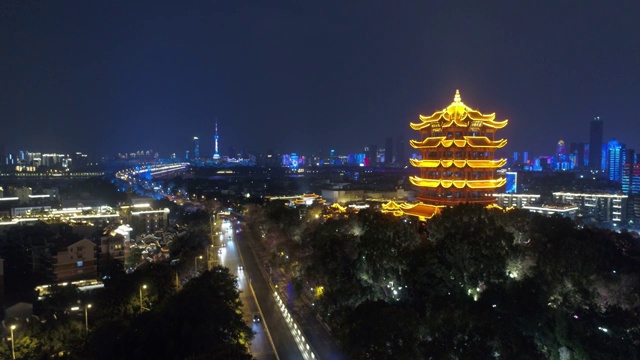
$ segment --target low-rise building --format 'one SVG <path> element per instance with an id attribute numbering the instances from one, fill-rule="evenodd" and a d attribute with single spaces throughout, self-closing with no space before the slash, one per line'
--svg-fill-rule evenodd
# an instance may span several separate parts
<path id="1" fill-rule="evenodd" d="M 121 213 L 121 217 L 124 223 L 129 224 L 132 229 L 133 236 L 152 233 L 158 230 L 162 230 L 167 229 L 170 210 L 166 208 L 162 209 L 152 209 L 149 204 L 138 204 L 131 206 L 124 206 L 120 207 Z"/>
<path id="2" fill-rule="evenodd" d="M 120 234 L 115 234 L 101 237 L 100 242 L 100 264 L 101 268 L 108 268 L 110 263 L 116 261 L 120 261 L 124 265 L 126 255 L 125 246 L 125 237 Z"/>
<path id="3" fill-rule="evenodd" d="M 570 205 L 543 205 L 539 206 L 523 206 L 522 208 L 531 212 L 542 214 L 547 216 L 556 215 L 560 215 L 575 220 L 578 213 L 578 207 Z"/>
<path id="4" fill-rule="evenodd" d="M 616 224 L 626 222 L 628 196 L 616 194 L 597 194 L 579 193 L 553 192 L 553 198 L 555 203 L 568 204 L 573 205 L 578 207 L 580 215 L 586 219 L 592 219 L 597 222 L 610 222 Z"/>
<path id="5" fill-rule="evenodd" d="M 97 275 L 97 265 L 96 246 L 90 239 L 83 239 L 68 245 L 59 251 L 53 257 L 53 270 L 56 282 L 95 278 Z"/>
<path id="6" fill-rule="evenodd" d="M 537 203 L 540 199 L 540 195 L 532 194 L 526 194 L 504 193 L 497 193 L 492 195 L 498 200 L 496 204 L 503 208 L 509 208 L 511 207 L 521 209 L 532 204 Z"/>
<path id="7" fill-rule="evenodd" d="M 359 202 L 365 200 L 365 191 L 360 189 L 361 190 L 349 189 L 322 189 L 322 196 L 327 202 L 332 203 L 336 203 L 343 204 L 349 202 Z"/>

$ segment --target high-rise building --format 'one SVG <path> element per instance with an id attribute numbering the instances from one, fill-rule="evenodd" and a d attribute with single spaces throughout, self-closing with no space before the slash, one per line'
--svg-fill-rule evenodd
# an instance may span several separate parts
<path id="1" fill-rule="evenodd" d="M 385 140 L 384 159 L 384 161 L 385 165 L 389 165 L 395 162 L 394 156 L 393 145 L 393 138 L 388 136 Z"/>
<path id="2" fill-rule="evenodd" d="M 629 196 L 634 195 L 640 195 L 640 164 L 627 163 L 623 165 L 622 184 L 622 193 Z"/>
<path id="3" fill-rule="evenodd" d="M 625 164 L 637 164 L 637 155 L 634 149 L 626 149 Z"/>
<path id="4" fill-rule="evenodd" d="M 599 171 L 603 169 L 601 167 L 602 161 L 602 155 L 600 151 L 603 147 L 603 122 L 598 115 L 590 122 L 589 160 L 588 162 L 591 169 Z"/>
<path id="5" fill-rule="evenodd" d="M 627 219 L 637 221 L 640 219 L 640 164 L 634 163 L 634 157 L 629 157 L 629 153 L 626 159 L 633 159 L 628 161 L 623 167 L 622 182 L 622 193 L 628 196 L 627 215 Z"/>
<path id="6" fill-rule="evenodd" d="M 583 216 L 583 220 L 592 219 L 598 222 L 603 222 L 624 223 L 626 220 L 626 213 L 628 197 L 626 195 L 616 194 L 573 193 L 559 192 L 552 193 L 554 203 L 561 204 L 570 204 L 578 207 Z"/>
<path id="7" fill-rule="evenodd" d="M 194 136 L 193 141 L 194 150 L 193 155 L 193 160 L 199 160 L 200 156 L 199 142 L 199 138 Z"/>
<path id="8" fill-rule="evenodd" d="M 396 163 L 403 165 L 407 164 L 407 159 L 405 153 L 405 149 L 406 145 L 405 140 L 403 135 L 397 137 L 396 142 L 396 148 L 395 159 Z"/>
<path id="9" fill-rule="evenodd" d="M 219 149 L 219 143 L 218 124 L 217 120 L 216 118 L 215 125 L 214 145 L 214 150 L 213 159 L 218 159 L 220 158 Z"/>
<path id="10" fill-rule="evenodd" d="M 560 158 L 565 157 L 567 153 L 565 144 L 564 140 L 560 139 L 558 142 L 556 152 L 556 157 L 560 159 Z"/>
<path id="11" fill-rule="evenodd" d="M 606 156 L 607 166 L 606 170 L 607 170 L 608 179 L 612 181 L 621 182 L 622 180 L 622 169 L 624 162 L 625 164 L 626 152 L 625 145 L 620 143 L 615 139 L 611 139 L 607 144 L 607 149 Z"/>
<path id="12" fill-rule="evenodd" d="M 420 189 L 418 199 L 428 205 L 455 205 L 462 202 L 489 204 L 496 202 L 492 194 L 496 189 L 505 185 L 506 179 L 502 177 L 495 178 L 495 170 L 506 164 L 506 159 L 494 159 L 495 150 L 505 147 L 507 139 L 495 140 L 496 130 L 505 127 L 508 121 L 495 121 L 495 114 L 483 114 L 465 105 L 461 100 L 460 94 L 457 90 L 453 102 L 448 107 L 429 116 L 420 116 L 420 123 L 410 123 L 412 129 L 420 132 L 421 140 L 411 140 L 410 145 L 422 152 L 422 160 L 410 159 L 411 164 L 420 170 L 420 176 L 411 176 L 409 181 Z"/>
<path id="13" fill-rule="evenodd" d="M 365 152 L 367 156 L 369 166 L 375 166 L 377 163 L 378 150 L 378 146 L 374 144 L 367 147 L 365 148 Z"/>
<path id="14" fill-rule="evenodd" d="M 585 160 L 585 154 L 586 152 L 584 143 L 571 143 L 570 148 L 570 156 L 574 163 L 574 169 L 582 169 L 586 167 Z"/>
<path id="15" fill-rule="evenodd" d="M 556 151 L 556 170 L 568 170 L 572 169 L 572 164 L 568 155 L 564 140 L 559 140 Z"/>
<path id="16" fill-rule="evenodd" d="M 587 168 L 591 168 L 591 166 L 589 162 L 590 152 L 590 144 L 586 143 L 588 144 L 584 144 L 584 150 L 583 155 L 584 167 Z"/>

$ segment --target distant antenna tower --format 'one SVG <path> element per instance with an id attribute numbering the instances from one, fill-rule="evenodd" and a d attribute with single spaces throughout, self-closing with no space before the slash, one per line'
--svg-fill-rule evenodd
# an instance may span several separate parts
<path id="1" fill-rule="evenodd" d="M 218 127 L 217 119 L 216 117 L 215 123 L 215 127 L 214 146 L 214 150 L 213 159 L 218 159 L 220 158 L 219 149 L 219 145 L 218 140 L 219 142 Z"/>

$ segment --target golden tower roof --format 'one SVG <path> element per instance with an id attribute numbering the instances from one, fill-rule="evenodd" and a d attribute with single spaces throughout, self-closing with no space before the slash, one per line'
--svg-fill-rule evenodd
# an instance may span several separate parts
<path id="1" fill-rule="evenodd" d="M 478 110 L 474 110 L 463 103 L 461 97 L 459 90 L 456 90 L 453 102 L 445 109 L 435 112 L 429 116 L 419 115 L 421 123 L 410 123 L 411 128 L 415 130 L 420 130 L 429 126 L 438 124 L 441 127 L 448 127 L 454 124 L 464 127 L 477 127 L 486 126 L 497 129 L 501 129 L 507 125 L 508 120 L 499 121 L 495 121 L 495 113 L 489 114 L 481 114 Z"/>

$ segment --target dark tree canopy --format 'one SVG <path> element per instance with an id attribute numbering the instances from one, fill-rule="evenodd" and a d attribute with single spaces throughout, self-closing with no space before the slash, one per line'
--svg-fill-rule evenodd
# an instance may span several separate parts
<path id="1" fill-rule="evenodd" d="M 181 359 L 227 358 L 240 359 L 252 359 L 247 347 L 253 336 L 251 329 L 243 322 L 240 301 L 235 279 L 226 268 L 216 267 L 187 283 L 181 291 L 169 297 L 150 310 L 138 314 L 129 319 L 119 318 L 104 323 L 93 332 L 85 351 L 88 357 L 99 359 L 140 359 L 144 358 Z"/>
<path id="2" fill-rule="evenodd" d="M 289 251 L 294 260 L 306 264 L 300 279 L 325 290 L 315 300 L 317 312 L 332 327 L 334 335 L 352 358 L 457 358 L 461 359 L 508 358 L 528 359 L 572 357 L 578 359 L 638 358 L 640 343 L 640 299 L 639 242 L 635 235 L 590 228 L 580 229 L 570 220 L 560 217 L 545 217 L 518 210 L 505 212 L 474 205 L 464 204 L 447 209 L 426 223 L 426 236 L 421 238 L 414 228 L 398 218 L 372 211 L 364 211 L 337 219 L 330 219 L 311 226 L 308 218 L 301 222 L 293 210 L 273 206 L 266 217 L 251 215 L 258 223 L 252 233 L 268 242 L 271 229 L 295 226 L 304 228 L 301 238 L 277 236 L 276 251 Z M 286 225 L 271 224 L 275 221 L 287 221 Z"/>

